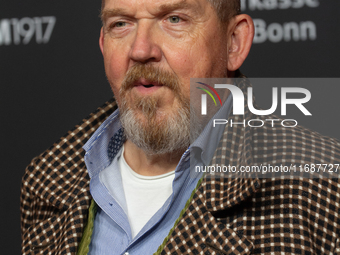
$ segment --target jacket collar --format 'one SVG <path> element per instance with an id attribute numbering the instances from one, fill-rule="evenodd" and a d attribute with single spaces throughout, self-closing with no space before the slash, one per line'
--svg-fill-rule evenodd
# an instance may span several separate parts
<path id="1" fill-rule="evenodd" d="M 89 178 L 83 157 L 85 153 L 82 147 L 87 140 L 102 123 L 117 107 L 114 99 L 111 99 L 92 113 L 78 125 L 76 126 L 51 147 L 33 161 L 32 165 L 28 166 L 28 170 L 33 172 L 29 175 L 23 177 L 34 188 L 35 195 L 44 201 L 63 211 L 68 209 L 79 194 L 83 198 L 85 190 L 89 194 Z"/>
<path id="2" fill-rule="evenodd" d="M 244 174 L 239 174 L 223 173 L 221 174 L 207 174 L 204 181 L 202 182 L 208 210 L 214 212 L 221 210 L 225 210 L 240 203 L 251 196 L 255 192 L 260 188 L 260 179 L 256 176 L 251 176 Z M 236 166 L 238 170 L 240 166 L 251 166 L 253 162 L 252 149 L 252 137 L 250 127 L 247 125 L 244 126 L 239 124 L 231 126 L 229 123 L 226 127 L 218 146 L 211 161 L 211 165 L 228 166 Z M 237 79 L 237 85 L 243 92 L 245 100 L 245 115 L 236 115 L 230 114 L 228 124 L 232 118 L 234 123 L 237 122 L 242 123 L 244 120 L 246 124 L 250 120 L 252 115 L 249 110 L 247 102 L 247 88 L 251 86 L 247 78 L 243 77 Z"/>
<path id="3" fill-rule="evenodd" d="M 253 178 L 245 178 L 249 176 L 235 175 L 214 175 L 210 173 L 202 177 L 193 193 L 192 201 L 188 202 L 175 224 L 174 228 L 170 231 L 168 236 L 155 254 L 159 254 L 172 253 L 176 245 L 180 246 L 180 242 L 189 244 L 184 248 L 189 248 L 190 240 L 187 236 L 191 233 L 195 232 L 200 233 L 203 244 L 199 246 L 203 253 L 212 254 L 216 253 L 229 255 L 234 254 L 250 254 L 254 246 L 251 240 L 236 229 L 231 228 L 217 219 L 219 214 L 224 218 L 227 210 L 233 214 L 233 210 L 229 210 L 244 201 L 255 193 L 260 188 L 260 181 L 256 176 Z M 249 127 L 241 125 L 227 125 L 217 148 L 211 161 L 210 165 L 241 166 L 251 165 L 253 161 L 251 144 L 252 140 L 251 131 Z M 241 122 L 251 120 L 251 115 L 245 101 L 245 115 L 241 116 L 229 115 L 229 120 L 233 119 L 234 122 Z M 247 99 L 247 94 L 246 90 L 249 85 L 246 78 L 242 78 L 237 85 L 243 92 Z"/>

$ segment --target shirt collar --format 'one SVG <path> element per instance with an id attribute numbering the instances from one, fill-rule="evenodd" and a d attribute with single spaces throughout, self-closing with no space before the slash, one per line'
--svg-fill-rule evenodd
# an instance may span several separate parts
<path id="1" fill-rule="evenodd" d="M 191 147 L 191 151 L 197 154 L 196 155 L 200 157 L 202 161 L 205 165 L 209 165 L 212 158 L 221 138 L 225 128 L 225 125 L 217 125 L 213 128 L 213 123 L 214 119 L 228 119 L 232 106 L 233 101 L 232 94 L 230 94 L 225 102 L 222 106 L 209 121 L 198 138 L 192 143 Z"/>
<path id="2" fill-rule="evenodd" d="M 84 158 L 90 178 L 98 174 L 102 170 L 109 166 L 112 160 L 109 156 L 109 146 L 116 137 L 117 142 L 115 145 L 117 149 L 116 153 L 118 152 L 121 146 L 124 142 L 124 138 L 121 124 L 119 120 L 119 111 L 118 109 L 112 113 L 100 126 L 94 133 L 91 137 L 85 144 L 83 148 L 86 152 Z M 121 144 L 119 147 L 119 142 Z M 113 151 L 110 152 L 113 153 Z"/>

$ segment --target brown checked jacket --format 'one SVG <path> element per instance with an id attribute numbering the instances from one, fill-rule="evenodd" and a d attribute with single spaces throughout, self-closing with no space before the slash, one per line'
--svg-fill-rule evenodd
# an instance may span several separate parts
<path id="1" fill-rule="evenodd" d="M 263 179 L 259 175 L 241 178 L 232 178 L 227 176 L 206 174 L 168 235 L 155 253 L 164 255 L 199 254 L 209 255 L 236 254 L 340 254 L 340 184 L 337 178 L 305 178 L 289 176 Z M 116 102 L 112 99 L 99 108 L 42 154 L 34 159 L 27 168 L 22 181 L 21 202 L 22 254 L 76 254 L 88 217 L 91 195 L 89 191 L 89 178 L 83 158 L 84 152 L 82 147 L 96 129 L 116 108 Z M 212 160 L 212 164 L 237 166 L 266 165 L 298 165 L 327 164 L 326 168 L 340 163 L 340 144 L 338 140 L 326 137 L 302 127 L 284 128 L 280 125 L 273 127 L 267 125 L 260 128 L 243 127 L 242 125 L 227 125 Z M 245 119 L 268 119 L 268 117 L 254 116 L 246 107 L 245 116 L 230 116 L 241 123 Z M 246 81 L 239 85 L 246 95 Z"/>

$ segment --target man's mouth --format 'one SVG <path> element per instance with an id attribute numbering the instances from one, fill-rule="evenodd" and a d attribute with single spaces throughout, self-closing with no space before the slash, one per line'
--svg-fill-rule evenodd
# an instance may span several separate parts
<path id="1" fill-rule="evenodd" d="M 146 88 L 150 88 L 154 86 L 153 84 L 150 84 L 146 85 L 142 85 Z"/>
<path id="2" fill-rule="evenodd" d="M 142 78 L 135 82 L 134 87 L 140 93 L 145 94 L 149 94 L 155 92 L 164 85 L 157 82 L 152 81 Z"/>
<path id="3" fill-rule="evenodd" d="M 151 81 L 149 80 L 144 78 L 140 78 L 136 83 L 137 86 L 140 85 L 148 88 L 154 86 L 161 86 L 164 84 L 157 83 L 159 82 Z"/>

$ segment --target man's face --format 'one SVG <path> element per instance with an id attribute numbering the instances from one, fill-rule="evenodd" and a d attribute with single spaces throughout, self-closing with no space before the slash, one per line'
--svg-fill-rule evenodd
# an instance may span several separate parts
<path id="1" fill-rule="evenodd" d="M 190 78 L 215 77 L 225 77 L 227 66 L 227 35 L 223 33 L 216 12 L 207 0 L 106 0 L 103 15 L 104 26 L 101 34 L 100 43 L 103 54 L 106 74 L 120 108 L 131 108 L 139 123 L 147 124 L 152 120 L 160 124 L 170 116 L 175 116 L 180 109 L 189 105 L 190 85 Z"/>

